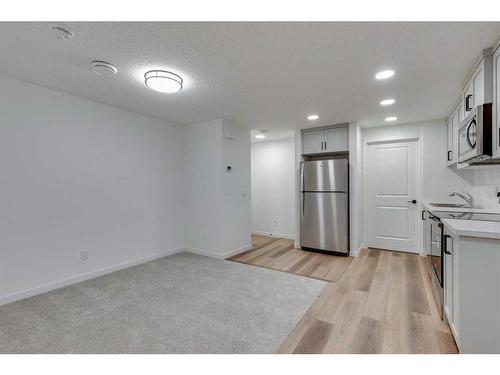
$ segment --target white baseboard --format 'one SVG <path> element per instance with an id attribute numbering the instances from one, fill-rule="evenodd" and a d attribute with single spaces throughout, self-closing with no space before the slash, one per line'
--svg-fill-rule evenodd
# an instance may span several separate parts
<path id="1" fill-rule="evenodd" d="M 295 240 L 295 236 L 286 234 L 277 233 L 261 232 L 255 231 L 251 234 L 266 236 L 270 236 L 273 237 L 282 238 L 286 239 Z"/>
<path id="2" fill-rule="evenodd" d="M 56 281 L 37 287 L 0 297 L 0 306 L 2 305 L 20 300 L 44 293 L 67 286 L 91 279 L 110 273 L 144 263 L 177 253 L 183 250 L 183 247 L 160 252 L 149 256 L 128 261 L 111 266 L 105 267 L 100 269 L 61 280 Z"/>
<path id="3" fill-rule="evenodd" d="M 223 253 L 215 253 L 211 251 L 200 249 L 187 247 L 183 249 L 184 251 L 200 255 L 205 256 L 221 259 L 224 259 L 238 254 L 251 249 L 254 246 L 251 244 L 249 244 L 242 247 Z"/>
<path id="4" fill-rule="evenodd" d="M 354 252 L 351 253 L 350 256 L 357 257 L 358 257 L 361 251 L 366 248 L 364 244 L 361 244 L 359 248 L 360 249 L 358 249 Z"/>

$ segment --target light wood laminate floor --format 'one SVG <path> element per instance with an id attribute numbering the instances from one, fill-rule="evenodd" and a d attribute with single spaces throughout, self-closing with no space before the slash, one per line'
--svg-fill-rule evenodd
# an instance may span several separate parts
<path id="1" fill-rule="evenodd" d="M 256 235 L 252 235 L 253 248 L 248 251 L 229 258 L 228 260 L 254 265 L 323 280 L 328 281 L 335 281 L 339 279 L 352 261 L 352 257 L 335 256 L 296 249 L 292 240 Z"/>
<path id="2" fill-rule="evenodd" d="M 425 258 L 413 254 L 374 249 L 366 249 L 356 258 L 348 258 L 317 254 L 327 258 L 326 263 L 335 264 L 340 258 L 344 268 L 338 264 L 333 266 L 334 271 L 326 271 L 315 254 L 293 248 L 292 241 L 261 236 L 254 236 L 254 249 L 231 259 L 233 260 L 324 279 L 330 281 L 280 348 L 277 353 L 457 353 L 457 348 L 447 323 L 442 321 L 432 294 L 427 265 Z"/>

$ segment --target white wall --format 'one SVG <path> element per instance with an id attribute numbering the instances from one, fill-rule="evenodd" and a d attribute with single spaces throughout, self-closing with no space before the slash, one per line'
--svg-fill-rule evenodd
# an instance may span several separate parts
<path id="1" fill-rule="evenodd" d="M 219 257 L 226 257 L 234 253 L 251 247 L 250 188 L 250 130 L 223 120 L 215 120 L 207 122 L 185 126 L 186 151 L 185 178 L 186 206 L 186 248 L 199 253 Z M 225 172 L 225 165 L 232 165 L 232 173 Z M 235 139 L 229 140 L 226 135 Z"/>
<path id="2" fill-rule="evenodd" d="M 269 234 L 279 237 L 295 239 L 295 213 L 295 138 L 289 138 L 280 140 L 252 143 L 251 148 L 251 196 L 252 218 L 252 233 Z"/>
<path id="3" fill-rule="evenodd" d="M 184 136 L 182 128 L 151 118 L 0 76 L 0 302 L 19 294 L 26 293 L 30 290 L 136 260 L 154 256 L 182 247 L 184 243 L 183 192 L 183 174 Z M 88 261 L 80 261 L 81 250 L 88 251 Z"/>

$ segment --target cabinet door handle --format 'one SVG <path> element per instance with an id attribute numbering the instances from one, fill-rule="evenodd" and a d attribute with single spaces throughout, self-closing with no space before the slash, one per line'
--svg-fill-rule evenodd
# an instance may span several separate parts
<path id="1" fill-rule="evenodd" d="M 425 218 L 425 210 L 422 210 L 421 213 L 421 218 L 423 221 L 427 220 Z"/>
<path id="2" fill-rule="evenodd" d="M 452 254 L 448 249 L 447 242 L 448 244 L 447 240 L 452 237 L 451 236 L 447 234 L 444 235 L 444 240 L 443 249 L 444 253 L 448 255 L 452 255 Z"/>
<path id="3" fill-rule="evenodd" d="M 447 154 L 447 160 L 449 161 L 453 160 L 451 158 L 451 152 L 453 151 L 448 151 Z"/>
<path id="4" fill-rule="evenodd" d="M 472 109 L 471 105 L 470 104 L 470 99 L 472 99 L 473 94 L 470 94 L 466 96 L 466 111 L 471 111 Z"/>
<path id="5" fill-rule="evenodd" d="M 327 141 L 324 141 L 324 149 L 326 152 L 327 146 Z"/>

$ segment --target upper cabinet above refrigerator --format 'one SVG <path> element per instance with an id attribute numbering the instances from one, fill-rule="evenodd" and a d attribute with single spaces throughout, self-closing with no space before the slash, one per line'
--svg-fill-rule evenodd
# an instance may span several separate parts
<path id="1" fill-rule="evenodd" d="M 308 155 L 330 153 L 347 152 L 349 148 L 348 137 L 348 127 L 346 124 L 341 126 L 336 126 L 303 130 L 302 135 L 302 155 Z"/>

